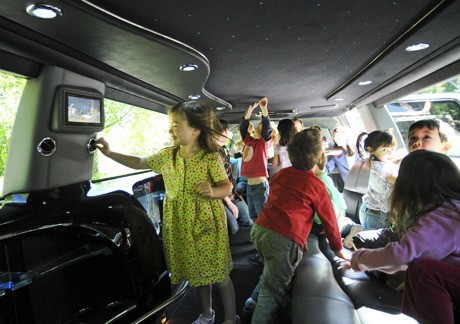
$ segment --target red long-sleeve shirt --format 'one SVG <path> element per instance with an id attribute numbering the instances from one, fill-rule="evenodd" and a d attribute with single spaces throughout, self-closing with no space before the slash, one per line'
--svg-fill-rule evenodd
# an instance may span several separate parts
<path id="1" fill-rule="evenodd" d="M 270 181 L 270 191 L 268 200 L 256 222 L 259 225 L 269 229 L 291 239 L 304 247 L 313 223 L 315 210 L 321 220 L 326 236 L 328 239 L 332 250 L 337 251 L 342 249 L 341 237 L 333 207 L 324 183 L 310 170 L 301 170 L 294 167 L 289 167 L 283 169 L 276 173 Z"/>

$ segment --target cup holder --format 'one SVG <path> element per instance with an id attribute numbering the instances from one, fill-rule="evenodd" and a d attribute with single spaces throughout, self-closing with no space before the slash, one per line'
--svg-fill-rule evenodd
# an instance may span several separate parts
<path id="1" fill-rule="evenodd" d="M 42 139 L 37 146 L 37 150 L 40 155 L 43 156 L 49 156 L 53 154 L 56 150 L 56 141 L 49 137 L 45 137 L 47 138 Z"/>
<path id="2" fill-rule="evenodd" d="M 87 145 L 87 149 L 89 153 L 90 154 L 94 154 L 97 148 L 96 145 L 96 140 L 95 138 L 91 138 L 88 142 Z"/>

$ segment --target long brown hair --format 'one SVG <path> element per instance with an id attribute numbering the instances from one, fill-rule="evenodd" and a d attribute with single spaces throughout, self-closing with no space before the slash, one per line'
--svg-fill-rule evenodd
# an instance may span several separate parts
<path id="1" fill-rule="evenodd" d="M 398 176 L 391 194 L 390 199 L 391 206 L 390 211 L 390 219 L 396 226 L 397 230 L 403 233 L 407 231 L 421 216 L 437 208 L 447 201 L 456 200 L 460 200 L 460 172 L 457 166 L 450 158 L 443 154 L 428 150 L 420 149 L 412 152 L 403 159 L 400 166 Z"/>
<path id="2" fill-rule="evenodd" d="M 210 153 L 219 152 L 220 147 L 215 140 L 216 136 L 220 136 L 220 133 L 214 129 L 215 117 L 213 110 L 209 107 L 202 105 L 195 101 L 186 101 L 175 105 L 170 109 L 169 114 L 175 113 L 182 114 L 190 127 L 200 130 L 200 135 L 198 139 L 199 145 L 205 152 Z M 174 160 L 175 158 L 179 147 L 176 147 L 174 151 Z"/>

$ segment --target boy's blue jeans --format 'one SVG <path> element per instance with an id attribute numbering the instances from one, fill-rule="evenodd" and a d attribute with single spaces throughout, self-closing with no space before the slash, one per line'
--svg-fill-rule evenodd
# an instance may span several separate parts
<path id="1" fill-rule="evenodd" d="M 290 303 L 290 295 L 291 283 L 295 270 L 302 258 L 303 254 L 303 248 L 299 244 L 284 236 L 256 224 L 254 224 L 251 230 L 251 239 L 258 251 L 264 261 L 264 268 L 260 279 L 261 287 L 256 306 L 252 319 L 252 323 L 272 323 L 277 316 L 278 311 L 287 307 Z"/>
<path id="2" fill-rule="evenodd" d="M 269 184 L 268 180 L 263 182 L 255 185 L 247 185 L 246 189 L 247 203 L 251 219 L 254 220 L 259 216 L 268 198 L 269 190 Z"/>

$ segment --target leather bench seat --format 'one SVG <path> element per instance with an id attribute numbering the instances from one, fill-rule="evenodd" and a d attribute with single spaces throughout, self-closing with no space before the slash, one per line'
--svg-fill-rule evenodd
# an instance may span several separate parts
<path id="1" fill-rule="evenodd" d="M 316 236 L 310 235 L 307 241 L 308 247 L 308 251 L 304 253 L 302 260 L 296 270 L 292 285 L 291 315 L 292 323 L 360 323 L 356 310 L 351 300 L 340 287 L 335 279 L 330 261 L 326 258 L 320 250 L 318 244 L 318 240 Z"/>
<path id="2" fill-rule="evenodd" d="M 417 323 L 413 319 L 401 313 L 400 308 L 402 297 L 402 292 L 396 291 L 386 286 L 384 282 L 378 279 L 372 279 L 364 273 L 359 273 L 349 269 L 342 268 L 338 258 L 331 258 L 331 254 L 326 251 L 327 259 L 324 253 L 324 246 L 315 235 L 310 235 L 307 241 L 309 249 L 304 255 L 296 271 L 292 285 L 291 315 L 292 323 L 332 323 L 339 323 L 343 324 L 354 323 Z"/>

